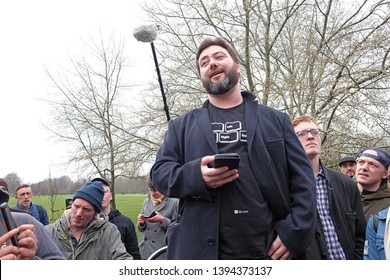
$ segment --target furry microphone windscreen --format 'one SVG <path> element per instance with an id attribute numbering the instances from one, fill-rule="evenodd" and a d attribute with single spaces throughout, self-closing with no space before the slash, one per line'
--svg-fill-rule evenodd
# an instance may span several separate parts
<path id="1" fill-rule="evenodd" d="M 152 24 L 148 25 L 143 25 L 136 28 L 134 30 L 133 34 L 135 38 L 139 41 L 144 42 L 153 42 L 157 37 L 157 31 L 158 33 L 157 27 L 155 24 Z"/>

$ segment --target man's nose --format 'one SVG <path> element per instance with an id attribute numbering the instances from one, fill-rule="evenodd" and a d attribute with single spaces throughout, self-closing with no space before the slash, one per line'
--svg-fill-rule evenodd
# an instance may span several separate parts
<path id="1" fill-rule="evenodd" d="M 367 163 L 364 163 L 360 165 L 359 168 L 360 169 L 368 170 L 367 169 Z"/>
<path id="2" fill-rule="evenodd" d="M 310 131 L 306 132 L 308 133 L 306 138 L 310 138 L 310 139 L 315 137 L 313 135 Z"/>
<path id="3" fill-rule="evenodd" d="M 209 61 L 210 68 L 212 68 L 216 66 L 217 64 L 215 59 L 211 58 L 210 59 L 210 63 Z"/>

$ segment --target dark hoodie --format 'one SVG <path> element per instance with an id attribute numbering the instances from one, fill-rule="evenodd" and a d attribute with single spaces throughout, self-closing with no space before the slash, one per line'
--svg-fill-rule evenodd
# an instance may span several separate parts
<path id="1" fill-rule="evenodd" d="M 134 260 L 139 260 L 141 259 L 138 245 L 138 241 L 134 225 L 131 219 L 121 214 L 119 210 L 111 208 L 110 212 L 108 216 L 111 223 L 115 224 L 120 232 L 122 241 L 126 247 L 126 251 L 133 256 Z"/>
<path id="2" fill-rule="evenodd" d="M 365 190 L 363 190 L 361 196 L 363 209 L 366 220 L 367 222 L 370 217 L 371 216 L 376 214 L 382 210 L 390 206 L 390 193 L 382 184 L 381 186 L 378 190 L 374 192 Z"/>

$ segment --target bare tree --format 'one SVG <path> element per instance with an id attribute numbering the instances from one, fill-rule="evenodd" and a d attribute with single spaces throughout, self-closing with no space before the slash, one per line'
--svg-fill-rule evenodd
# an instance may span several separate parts
<path id="1" fill-rule="evenodd" d="M 128 89 L 122 82 L 122 74 L 127 65 L 123 52 L 124 45 L 122 41 L 117 42 L 112 35 L 106 43 L 101 34 L 99 42 L 92 45 L 86 44 L 87 55 L 79 59 L 71 59 L 72 69 L 55 75 L 47 69 L 47 74 L 55 86 L 55 96 L 49 100 L 52 110 L 53 124 L 45 126 L 52 131 L 58 140 L 68 142 L 71 155 L 69 162 L 89 177 L 97 175 L 109 177 L 114 195 L 112 203 L 115 208 L 115 178 L 120 177 L 134 178 L 140 175 L 144 163 L 151 155 L 144 151 L 149 149 L 148 145 L 156 145 L 141 136 L 143 128 L 135 125 L 134 116 L 131 109 L 121 97 L 123 92 Z M 109 174 L 104 173 L 108 170 Z"/>
<path id="2" fill-rule="evenodd" d="M 54 214 L 59 212 L 59 209 L 55 209 L 55 206 L 58 200 L 58 187 L 55 180 L 52 179 L 51 175 L 51 171 L 49 172 L 48 183 L 48 198 L 50 202 L 50 209 L 51 217 L 50 219 L 54 220 Z"/>
<path id="3" fill-rule="evenodd" d="M 12 195 L 16 195 L 16 191 L 17 187 L 21 185 L 22 184 L 22 180 L 21 179 L 18 175 L 17 173 L 8 173 L 4 178 L 5 181 L 7 182 L 9 190 L 9 194 Z"/>
<path id="4" fill-rule="evenodd" d="M 389 89 L 390 75 L 389 46 L 390 14 L 389 3 L 384 0 L 343 1 L 339 0 L 298 0 L 294 1 L 250 0 L 237 1 L 193 0 L 145 1 L 145 9 L 149 19 L 161 26 L 162 31 L 155 45 L 162 59 L 161 67 L 172 116 L 176 116 L 189 109 L 199 106 L 206 96 L 200 82 L 195 66 L 195 51 L 202 38 L 209 36 L 219 36 L 227 40 L 238 52 L 242 68 L 242 87 L 254 92 L 263 103 L 288 113 L 291 118 L 304 114 L 309 114 L 315 116 L 325 133 L 323 139 L 324 161 L 331 165 L 336 163 L 339 157 L 344 154 L 354 154 L 363 146 L 379 146 L 388 148 L 390 144 L 388 105 L 390 101 Z"/>

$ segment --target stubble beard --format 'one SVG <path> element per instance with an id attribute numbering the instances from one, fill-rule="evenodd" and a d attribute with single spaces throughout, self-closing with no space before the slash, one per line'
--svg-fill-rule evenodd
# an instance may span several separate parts
<path id="1" fill-rule="evenodd" d="M 217 83 L 214 83 L 210 80 L 206 80 L 202 79 L 202 83 L 208 94 L 213 95 L 222 95 L 229 91 L 238 83 L 239 79 L 239 73 L 237 72 L 235 67 L 231 67 L 228 72 L 227 71 L 223 80 Z"/>

